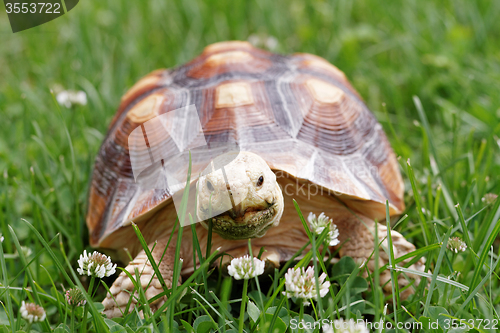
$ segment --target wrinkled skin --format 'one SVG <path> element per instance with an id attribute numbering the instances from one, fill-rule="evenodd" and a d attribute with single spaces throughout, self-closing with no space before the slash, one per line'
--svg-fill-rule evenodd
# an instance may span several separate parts
<path id="1" fill-rule="evenodd" d="M 278 225 L 283 212 L 283 197 L 281 189 L 276 180 L 276 176 L 262 158 L 255 154 L 247 152 L 229 153 L 218 157 L 206 169 L 198 181 L 198 210 L 197 214 L 203 225 L 207 227 L 206 221 L 212 216 L 213 230 L 226 239 L 244 239 L 262 237 L 270 227 Z M 216 168 L 223 165 L 223 168 Z"/>

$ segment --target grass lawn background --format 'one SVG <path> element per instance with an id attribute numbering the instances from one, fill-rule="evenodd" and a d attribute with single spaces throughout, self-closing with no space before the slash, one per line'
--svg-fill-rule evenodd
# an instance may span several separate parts
<path id="1" fill-rule="evenodd" d="M 480 296 L 469 301 L 457 318 L 499 319 L 500 301 L 499 268 L 493 265 L 498 257 L 498 242 L 495 238 L 500 215 L 499 200 L 489 205 L 481 200 L 486 193 L 498 193 L 500 189 L 500 1 L 407 1 L 403 3 L 364 0 L 354 1 L 217 1 L 178 0 L 174 1 L 81 1 L 74 10 L 53 22 L 12 35 L 5 11 L 0 12 L 0 230 L 4 236 L 0 298 L 0 327 L 10 332 L 26 326 L 18 316 L 19 303 L 29 296 L 40 302 L 48 312 L 48 321 L 32 327 L 43 332 L 69 318 L 62 295 L 62 286 L 69 287 L 65 273 L 76 282 L 66 261 L 75 269 L 78 256 L 88 247 L 85 218 L 88 183 L 96 153 L 122 96 L 138 79 L 154 69 L 173 67 L 194 58 L 210 43 L 232 39 L 247 40 L 251 34 L 277 39 L 276 53 L 309 52 L 325 58 L 344 71 L 383 126 L 400 161 L 406 186 L 407 218 L 395 227 L 420 249 L 446 240 L 448 236 L 463 236 L 462 226 L 467 225 L 470 242 L 466 252 L 456 255 L 437 246 L 423 253 L 432 271 L 473 289 L 479 285 Z M 435 276 L 430 284 L 435 286 L 429 297 L 427 286 L 411 301 L 396 306 L 397 321 L 411 321 L 413 316 L 437 317 L 440 312 L 455 316 L 469 295 L 468 291 L 437 282 Z M 338 313 L 343 317 L 394 320 L 393 306 L 383 315 L 384 299 L 376 290 L 363 293 L 347 293 L 337 299 L 324 299 L 323 311 L 346 308 Z M 182 329 L 181 318 L 193 325 L 196 318 L 209 315 L 220 328 L 228 316 L 200 285 L 195 288 L 203 295 L 199 304 L 192 299 L 177 303 L 174 312 L 157 318 L 153 328 L 171 327 L 170 315 L 174 316 Z M 59 109 L 49 90 L 58 84 L 66 88 L 86 91 L 88 105 Z M 219 295 L 227 295 L 224 306 L 237 321 L 239 314 L 239 288 L 231 294 L 229 282 L 223 283 L 214 272 L 210 287 Z M 335 296 L 352 272 L 352 267 L 345 264 L 346 276 L 332 280 Z M 134 314 L 119 323 L 134 330 L 142 324 Z M 289 319 L 297 315 L 298 307 L 290 301 L 283 303 Z M 20 245 L 31 248 L 32 254 L 27 257 L 14 254 Z M 49 244 L 44 245 L 22 218 L 29 221 Z M 259 307 L 257 288 L 253 280 L 248 289 Z M 270 297 L 273 306 L 279 306 L 283 296 Z M 319 314 L 320 318 L 337 318 L 337 312 Z M 101 300 L 106 289 L 100 288 L 94 300 Z M 352 278 L 345 286 L 355 291 Z M 247 329 L 256 328 L 250 319 L 246 323 Z M 261 315 L 263 324 L 272 321 Z M 315 317 L 311 307 L 305 311 Z M 286 314 L 278 318 L 286 323 Z M 410 158 L 413 172 L 407 167 Z M 204 296 L 213 308 L 204 303 Z M 22 291 L 28 287 L 35 292 Z"/>

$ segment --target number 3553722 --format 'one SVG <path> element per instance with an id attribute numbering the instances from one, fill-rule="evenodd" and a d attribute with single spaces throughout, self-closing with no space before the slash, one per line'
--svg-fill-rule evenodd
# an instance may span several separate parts
<path id="1" fill-rule="evenodd" d="M 60 3 L 6 3 L 6 10 L 8 14 L 13 13 L 17 14 L 18 13 L 24 13 L 22 14 L 31 13 L 41 13 L 50 14 L 54 13 L 56 14 L 60 14 Z"/>
<path id="2" fill-rule="evenodd" d="M 497 318 L 492 320 L 488 319 L 468 319 L 470 320 L 463 319 L 457 320 L 459 319 L 444 319 L 444 328 L 448 330 L 451 328 L 455 329 L 459 328 L 463 329 L 476 327 L 482 329 L 493 329 L 497 330 L 499 322 Z"/>

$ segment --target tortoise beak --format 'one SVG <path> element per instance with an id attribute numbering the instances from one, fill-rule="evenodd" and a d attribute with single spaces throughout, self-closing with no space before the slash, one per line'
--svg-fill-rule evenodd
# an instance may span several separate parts
<path id="1" fill-rule="evenodd" d="M 257 210 L 248 208 L 247 210 L 241 211 L 231 210 L 212 218 L 213 230 L 225 239 L 245 239 L 258 237 L 262 237 L 268 229 L 274 225 L 273 221 L 277 218 L 280 218 L 282 209 L 278 206 L 278 200 L 275 204 L 270 204 L 266 202 L 266 209 Z"/>
<path id="2" fill-rule="evenodd" d="M 246 213 L 253 212 L 262 211 L 268 209 L 274 205 L 276 200 L 274 200 L 274 201 L 270 203 L 266 201 L 265 201 L 261 203 L 250 205 L 249 204 L 244 202 L 238 203 L 239 204 L 232 206 L 234 207 L 225 213 L 225 214 L 229 215 L 234 221 L 242 221 Z"/>

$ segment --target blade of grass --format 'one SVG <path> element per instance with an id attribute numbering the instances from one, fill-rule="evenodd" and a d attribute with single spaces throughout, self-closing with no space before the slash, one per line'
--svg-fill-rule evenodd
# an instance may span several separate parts
<path id="1" fill-rule="evenodd" d="M 57 300 L 56 304 L 60 317 L 63 318 L 63 313 L 62 304 L 65 308 L 64 297 L 60 300 L 59 299 L 60 294 L 57 291 L 57 289 L 52 277 L 46 267 L 42 265 L 40 265 L 42 269 L 46 272 L 47 276 L 48 277 L 50 281 L 57 298 L 56 300 Z"/>
<path id="2" fill-rule="evenodd" d="M 425 217 L 423 214 L 423 207 L 421 203 L 420 197 L 416 183 L 415 177 L 409 159 L 407 161 L 407 170 L 413 192 L 413 196 L 414 198 L 421 227 L 424 232 L 423 234 L 426 247 L 432 241 L 432 237 L 429 229 L 427 225 Z"/>
<path id="3" fill-rule="evenodd" d="M 12 277 L 11 278 L 10 284 L 14 284 L 17 279 L 23 274 L 27 267 L 29 267 L 43 252 L 44 251 L 40 251 L 40 252 L 35 254 L 34 258 L 28 262 L 28 265 L 24 267 L 18 272 L 16 276 Z M 58 233 L 50 242 L 47 243 L 50 245 L 56 240 L 59 235 Z M 3 296 L 3 293 L 0 293 L 0 297 Z M 16 253 L 16 259 L 18 255 Z"/>
<path id="4" fill-rule="evenodd" d="M 280 302 L 277 306 L 275 310 L 272 318 L 270 322 L 268 333 L 273 333 L 273 329 L 275 324 L 278 317 L 279 312 L 286 300 L 286 297 L 282 297 Z"/>
<path id="5" fill-rule="evenodd" d="M 481 254 L 479 260 L 476 264 L 472 280 L 471 279 L 470 285 L 471 289 L 475 289 L 477 285 L 482 269 L 487 258 L 489 249 L 493 244 L 497 236 L 500 231 L 500 223 L 498 223 L 498 216 L 500 216 L 500 209 L 499 207 L 493 218 L 491 222 L 495 223 L 492 231 L 489 235 L 487 239 L 482 248 Z M 468 296 L 472 295 L 471 294 L 471 290 L 469 290 Z"/>
<path id="6" fill-rule="evenodd" d="M 167 300 L 155 313 L 152 318 L 152 320 L 157 320 L 161 313 L 176 300 L 177 297 L 182 293 L 183 289 L 187 288 L 190 284 L 200 273 L 200 269 L 206 269 L 210 265 L 211 261 L 215 259 L 218 254 L 219 254 L 220 248 L 219 248 L 214 251 L 206 261 L 196 270 L 195 270 L 193 274 L 187 278 L 185 282 L 175 290 Z"/>
<path id="7" fill-rule="evenodd" d="M 472 299 L 474 296 L 478 295 L 478 293 L 481 288 L 487 281 L 491 276 L 494 270 L 497 266 L 500 261 L 500 257 L 498 257 L 494 265 L 492 265 L 488 273 L 479 283 L 472 291 L 472 288 L 469 289 L 469 293 L 467 298 L 461 305 L 456 314 L 457 317 L 460 317 L 461 313 Z"/>
<path id="8" fill-rule="evenodd" d="M 144 250 L 153 269 L 162 287 L 165 292 L 168 292 L 168 289 L 161 273 L 158 267 L 158 265 L 154 259 L 150 250 L 142 234 L 137 225 L 133 221 L 131 224 L 142 246 L 143 250 Z M 169 245 L 168 243 L 163 252 L 162 259 L 166 252 Z M 153 279 L 153 277 L 150 278 Z"/>
<path id="9" fill-rule="evenodd" d="M 236 329 L 236 327 L 231 323 L 234 322 L 234 318 L 227 308 L 227 304 L 225 307 L 223 303 L 223 301 L 219 300 L 219 299 L 215 294 L 213 291 L 209 291 L 209 293 L 212 297 L 216 303 L 219 307 L 220 310 L 225 317 L 229 318 L 229 319 L 231 322 L 229 325 L 234 329 Z"/>
<path id="10" fill-rule="evenodd" d="M 430 126 L 424 111 L 420 100 L 417 96 L 413 96 L 413 100 L 417 110 L 423 126 L 427 134 L 429 140 L 429 144 L 431 153 L 431 168 L 435 176 L 439 173 L 441 168 L 438 160 L 434 141 L 430 130 Z M 446 202 L 449 211 L 455 219 L 457 218 L 455 210 L 453 208 L 454 204 L 446 183 L 439 176 L 438 179 L 442 186 L 442 192 Z"/>
<path id="11" fill-rule="evenodd" d="M 378 227 L 378 223 L 379 222 L 375 221 L 374 245 L 374 265 L 375 263 L 374 271 L 373 286 L 372 288 L 374 296 L 375 322 L 378 322 L 381 317 L 380 315 L 380 311 L 379 307 L 380 303 L 380 282 L 379 259 L 379 248 Z"/>
<path id="12" fill-rule="evenodd" d="M 142 287 L 141 278 L 140 280 L 141 275 L 137 267 L 135 267 L 134 270 L 135 275 L 136 279 L 135 284 L 132 278 L 136 292 L 137 291 L 138 292 L 140 304 L 142 304 L 143 313 L 146 319 L 147 318 L 151 318 L 152 314 L 151 308 L 145 295 L 144 289 Z M 130 280 L 132 277 L 130 273 L 126 270 L 123 270 L 125 271 Z M 150 323 L 155 326 L 156 326 L 156 321 L 151 321 Z"/>
<path id="13" fill-rule="evenodd" d="M 390 216 L 389 202 L 387 199 L 386 204 L 386 220 L 387 236 L 389 255 L 389 264 L 391 276 L 392 293 L 394 308 L 395 309 L 394 316 L 394 320 L 398 325 L 397 311 L 400 304 L 399 293 L 399 287 L 398 276 L 395 270 L 395 266 L 396 266 L 395 262 L 393 245 L 391 233 Z M 400 331 L 396 325 L 396 332 Z"/>
<path id="14" fill-rule="evenodd" d="M 207 299 L 200 294 L 193 288 L 191 288 L 192 291 L 205 302 L 210 309 L 216 314 L 220 317 L 222 317 L 221 313 L 214 308 Z M 211 293 L 214 298 L 214 301 L 216 298 L 216 302 L 220 309 L 224 312 L 225 312 L 226 317 L 227 315 L 231 316 L 230 312 L 220 306 L 221 305 L 220 302 L 213 292 L 211 292 Z M 236 328 L 232 323 L 228 323 L 231 327 L 232 329 L 236 329 Z"/>
<path id="15" fill-rule="evenodd" d="M 75 152 L 72 139 L 65 121 L 64 120 L 60 106 L 53 91 L 51 90 L 52 99 L 58 113 L 60 117 L 60 120 L 63 125 L 63 127 L 70 150 L 70 154 L 72 166 L 71 170 L 72 172 L 72 184 L 71 188 L 73 193 L 73 198 L 78 198 L 78 181 L 77 176 L 79 172 L 78 164 L 76 163 Z M 74 217 L 76 221 L 80 221 L 80 208 L 78 200 L 75 199 L 73 209 Z M 80 237 L 74 237 L 72 238 L 80 249 L 82 246 L 82 241 Z M 77 228 L 80 226 L 77 224 Z"/>
<path id="16" fill-rule="evenodd" d="M 469 232 L 467 225 L 463 216 L 462 210 L 461 209 L 460 204 L 455 205 L 455 206 L 459 219 L 460 224 L 462 229 L 463 236 L 466 244 L 471 250 L 472 248 L 472 243 L 470 239 Z"/>
<path id="17" fill-rule="evenodd" d="M 7 276 L 7 271 L 2 244 L 0 244 L 0 262 L 2 270 L 3 284 L 4 287 L 6 291 L 5 290 L 6 295 L 5 297 L 7 305 L 6 313 L 10 323 L 10 326 L 12 333 L 15 333 L 16 329 L 15 325 L 14 324 L 15 318 L 14 316 L 12 302 L 10 293 L 10 289 Z"/>
<path id="18" fill-rule="evenodd" d="M 189 218 L 192 235 L 193 257 L 193 264 L 196 270 L 196 262 L 197 264 L 196 256 L 197 254 L 201 264 L 204 260 L 199 242 L 198 236 L 196 231 L 195 222 L 190 212 Z M 207 299 L 209 298 L 207 272 L 202 270 L 203 287 L 204 285 L 205 296 Z M 212 222 L 210 218 L 209 223 L 209 232 L 207 242 L 207 253 L 206 257 L 208 257 L 209 253 L 211 250 L 211 238 L 212 234 L 211 225 Z M 197 181 L 195 189 L 196 188 L 194 207 L 194 212 L 197 212 L 198 204 L 198 199 L 197 201 L 199 188 Z M 209 202 L 209 216 L 211 216 L 211 199 Z M 213 194 L 211 192 L 210 196 Z"/>
<path id="19" fill-rule="evenodd" d="M 24 267 L 26 267 L 26 277 L 30 286 L 37 304 L 43 306 L 37 290 L 38 289 L 34 280 L 30 269 L 27 264 L 23 249 L 22 249 L 16 234 L 13 228 L 9 224 L 9 231 L 11 235 L 12 241 L 13 241 L 18 253 L 21 264 Z M 47 332 L 52 332 L 48 318 L 45 318 L 42 325 Z"/>
<path id="20" fill-rule="evenodd" d="M 22 219 L 30 229 L 36 236 L 49 254 L 56 266 L 59 272 L 65 279 L 71 288 L 76 285 L 66 272 L 61 263 L 57 257 L 48 244 L 35 227 L 25 219 Z M 102 319 L 94 305 L 92 300 L 87 293 L 83 293 L 86 300 L 89 305 L 92 312 L 92 316 L 97 319 L 99 326 L 96 328 L 101 332 L 108 332 L 109 330 L 107 326 Z M 65 254 L 64 249 L 61 242 L 60 248 L 67 265 L 70 269 L 71 274 L 79 287 L 83 290 L 85 289 L 79 280 L 77 276 L 73 270 Z"/>
<path id="21" fill-rule="evenodd" d="M 189 217 L 191 225 L 190 224 L 192 234 L 193 246 L 193 263 L 195 266 L 195 270 L 197 261 L 196 259 L 196 255 L 198 255 L 199 260 L 200 264 L 203 264 L 205 260 L 202 254 L 201 248 L 199 243 L 195 225 L 192 217 L 189 213 Z M 202 277 L 205 288 L 205 294 L 207 298 L 208 296 L 208 287 L 207 289 L 208 283 L 207 272 L 203 270 L 202 273 Z"/>
<path id="22" fill-rule="evenodd" d="M 182 238 L 186 215 L 187 209 L 187 202 L 189 197 L 189 193 L 191 176 L 192 161 L 191 156 L 191 151 L 189 151 L 189 163 L 188 167 L 186 185 L 183 194 L 181 202 L 180 214 L 179 221 L 179 229 L 177 235 L 177 240 L 175 252 L 175 256 L 173 273 L 172 288 L 172 292 L 171 297 L 175 294 L 180 273 L 180 262 L 181 264 L 180 251 Z M 170 322 L 170 329 L 173 330 L 174 314 L 174 305 L 168 309 L 169 313 Z"/>
<path id="23" fill-rule="evenodd" d="M 433 274 L 432 275 L 431 283 L 428 289 L 428 292 L 424 308 L 424 316 L 427 316 L 428 314 L 430 303 L 433 293 L 436 282 L 440 269 L 443 258 L 445 253 L 448 240 L 451 233 L 452 227 L 450 227 L 445 235 L 443 239 L 443 243 L 436 262 Z"/>
<path id="24" fill-rule="evenodd" d="M 394 264 L 398 264 L 405 261 L 406 260 L 411 258 L 415 258 L 415 262 L 423 256 L 424 254 L 441 247 L 441 243 L 436 243 L 418 249 L 416 250 L 394 259 Z M 381 273 L 391 265 L 387 264 L 379 268 L 379 272 Z M 411 266 L 411 262 L 405 265 Z"/>
<path id="25" fill-rule="evenodd" d="M 335 314 L 334 308 L 336 308 L 338 303 L 341 299 L 341 297 L 345 294 L 347 290 L 350 286 L 352 281 L 357 277 L 360 269 L 359 265 L 356 265 L 354 269 L 341 287 L 341 288 L 334 297 L 332 302 L 326 310 L 325 313 L 328 314 L 328 318 Z"/>

